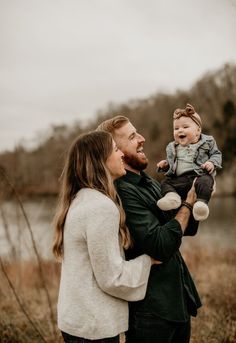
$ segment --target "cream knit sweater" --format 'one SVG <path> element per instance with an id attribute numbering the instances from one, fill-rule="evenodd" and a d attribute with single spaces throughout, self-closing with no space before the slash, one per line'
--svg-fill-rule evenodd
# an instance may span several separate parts
<path id="1" fill-rule="evenodd" d="M 58 325 L 60 330 L 72 335 L 89 339 L 98 339 L 116 336 L 120 333 L 126 331 L 128 327 L 128 301 L 136 301 L 144 298 L 151 265 L 150 256 L 142 255 L 131 261 L 125 261 L 123 250 L 120 245 L 118 236 L 119 220 L 119 211 L 111 199 L 96 190 L 85 188 L 80 190 L 71 205 L 67 215 L 64 231 L 64 256 L 62 265 L 58 304 Z"/>

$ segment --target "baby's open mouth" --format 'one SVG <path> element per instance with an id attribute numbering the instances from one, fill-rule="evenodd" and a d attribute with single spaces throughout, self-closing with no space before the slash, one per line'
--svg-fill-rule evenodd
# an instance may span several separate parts
<path id="1" fill-rule="evenodd" d="M 180 137 L 179 138 L 183 139 L 184 138 L 187 136 L 183 134 L 178 136 Z"/>

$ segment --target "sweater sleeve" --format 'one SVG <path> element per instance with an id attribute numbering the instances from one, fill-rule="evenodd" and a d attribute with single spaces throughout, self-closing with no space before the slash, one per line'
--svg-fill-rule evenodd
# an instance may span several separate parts
<path id="1" fill-rule="evenodd" d="M 130 261 L 125 261 L 123 257 L 119 242 L 119 211 L 109 198 L 109 205 L 107 201 L 105 205 L 101 200 L 89 215 L 86 233 L 88 251 L 95 278 L 100 288 L 105 292 L 113 296 L 129 301 L 135 301 L 143 299 L 145 296 L 151 265 L 151 261 L 150 257 L 146 255 L 142 255 Z"/>

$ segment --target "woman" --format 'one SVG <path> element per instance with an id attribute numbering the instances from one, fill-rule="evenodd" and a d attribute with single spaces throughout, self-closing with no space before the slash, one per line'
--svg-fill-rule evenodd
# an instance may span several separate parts
<path id="1" fill-rule="evenodd" d="M 114 186 L 114 180 L 126 174 L 122 160 L 123 154 L 116 146 L 110 134 L 102 131 L 98 131 L 81 135 L 75 140 L 70 149 L 64 170 L 59 204 L 55 218 L 55 239 L 53 250 L 56 257 L 62 259 L 62 266 L 58 305 L 58 324 L 66 343 L 91 342 L 89 341 L 119 343 L 119 333 L 126 331 L 128 327 L 128 306 L 127 301 L 136 301 L 144 298 L 151 265 L 156 262 L 146 255 L 140 256 L 133 260 L 125 261 L 124 257 L 123 248 L 128 248 L 131 244 L 129 232 L 125 224 L 125 215 Z"/>

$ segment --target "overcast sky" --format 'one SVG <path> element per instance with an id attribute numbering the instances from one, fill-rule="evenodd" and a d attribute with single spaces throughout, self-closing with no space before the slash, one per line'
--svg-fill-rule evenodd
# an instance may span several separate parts
<path id="1" fill-rule="evenodd" d="M 217 69 L 227 62 L 236 62 L 236 0 L 0 0 L 0 150 L 13 148 L 23 138 L 29 140 L 52 124 L 71 123 L 76 119 L 83 122 L 95 116 L 97 110 L 105 107 L 110 101 L 118 103 L 127 101 L 134 98 L 144 98 L 159 91 L 172 92 L 178 89 L 187 89 L 207 71 Z"/>

